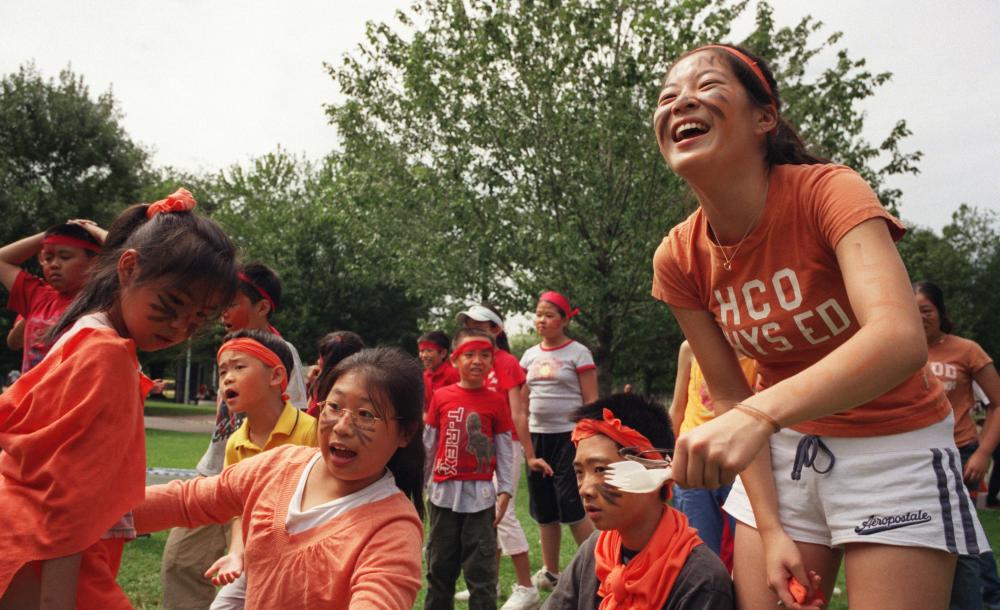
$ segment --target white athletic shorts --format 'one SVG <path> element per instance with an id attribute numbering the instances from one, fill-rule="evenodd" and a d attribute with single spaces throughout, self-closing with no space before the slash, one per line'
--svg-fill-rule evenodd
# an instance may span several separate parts
<path id="1" fill-rule="evenodd" d="M 831 468 L 829 455 L 822 449 L 804 444 L 803 453 L 816 453 L 813 468 L 803 464 L 799 481 L 791 479 L 797 452 L 804 435 L 786 428 L 771 437 L 770 446 L 781 522 L 789 536 L 796 541 L 838 547 L 855 542 L 934 548 L 957 554 L 977 554 L 987 551 L 990 547 L 962 479 L 961 461 L 953 439 L 953 417 L 950 413 L 944 420 L 919 430 L 886 436 L 857 438 L 819 437 L 836 459 Z M 740 522 L 755 527 L 755 520 L 744 486 L 738 476 L 723 509 Z"/>
<path id="2" fill-rule="evenodd" d="M 516 555 L 529 552 L 529 548 L 526 536 L 516 514 L 516 496 L 524 460 L 523 446 L 516 440 L 513 444 L 513 470 L 512 474 L 513 492 L 509 502 L 507 510 L 497 527 L 498 546 L 502 554 L 508 556 Z M 494 486 L 498 483 L 494 472 Z"/>

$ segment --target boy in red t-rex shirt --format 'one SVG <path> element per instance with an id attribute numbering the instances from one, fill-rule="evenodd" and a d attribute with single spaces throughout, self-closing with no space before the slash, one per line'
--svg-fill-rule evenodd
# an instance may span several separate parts
<path id="1" fill-rule="evenodd" d="M 496 607 L 497 564 L 494 560 L 497 544 L 495 528 L 505 512 L 512 494 L 513 425 L 505 396 L 486 388 L 486 379 L 493 365 L 494 338 L 483 330 L 466 328 L 457 333 L 451 358 L 461 378 L 458 383 L 438 389 L 433 395 L 425 420 L 425 443 L 427 450 L 426 477 L 430 480 L 430 534 L 428 540 L 428 590 L 424 607 L 429 610 L 452 609 L 458 572 L 463 571 L 470 595 L 469 607 Z M 497 476 L 497 488 L 493 484 L 494 471 Z"/>

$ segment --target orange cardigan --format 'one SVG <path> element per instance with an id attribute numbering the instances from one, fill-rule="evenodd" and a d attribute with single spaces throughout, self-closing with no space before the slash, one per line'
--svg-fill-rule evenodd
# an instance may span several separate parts
<path id="1" fill-rule="evenodd" d="M 284 526 L 291 497 L 309 459 L 318 449 L 291 445 L 276 448 L 240 462 L 224 470 L 220 475 L 147 487 L 145 502 L 133 511 L 137 532 L 151 532 L 174 526 L 195 527 L 210 523 L 221 523 L 241 514 L 243 518 L 247 583 L 246 610 L 284 608 L 326 608 L 358 610 L 411 610 L 421 583 L 421 558 L 423 527 L 411 502 L 401 493 L 345 513 L 316 528 L 290 535 Z M 321 460 L 315 467 L 324 467 Z"/>
<path id="2" fill-rule="evenodd" d="M 145 482 L 145 441 L 143 423 L 143 401 L 151 383 L 139 373 L 135 344 L 108 328 L 85 328 L 78 331 L 0 396 L 0 535 L 0 592 L 5 590 L 14 574 L 26 563 L 79 553 L 97 542 L 104 533 L 143 498 Z"/>

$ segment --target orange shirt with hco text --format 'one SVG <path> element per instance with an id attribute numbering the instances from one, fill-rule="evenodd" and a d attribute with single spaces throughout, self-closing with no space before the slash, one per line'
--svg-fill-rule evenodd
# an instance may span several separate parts
<path id="1" fill-rule="evenodd" d="M 669 232 L 654 254 L 653 296 L 676 307 L 711 311 L 727 340 L 740 352 L 757 361 L 758 389 L 764 389 L 798 373 L 825 357 L 859 330 L 859 324 L 850 304 L 835 252 L 836 245 L 849 231 L 868 219 L 883 218 L 894 241 L 901 238 L 906 229 L 882 207 L 869 185 L 853 170 L 836 164 L 779 165 L 772 168 L 766 204 L 759 222 L 736 253 L 731 270 L 724 269 L 722 256 L 710 240 L 707 218 L 700 208 Z M 946 417 L 949 409 L 941 386 L 925 367 L 885 394 L 852 409 L 792 426 L 803 434 L 861 437 L 900 433 L 925 427 Z M 866 375 L 871 362 L 856 362 L 846 377 Z"/>
<path id="2" fill-rule="evenodd" d="M 932 372 L 942 383 L 955 415 L 954 437 L 956 446 L 962 447 L 976 441 L 979 437 L 971 413 L 975 400 L 973 389 L 973 375 L 993 361 L 976 342 L 946 333 L 936 344 L 929 346 L 928 362 Z"/>

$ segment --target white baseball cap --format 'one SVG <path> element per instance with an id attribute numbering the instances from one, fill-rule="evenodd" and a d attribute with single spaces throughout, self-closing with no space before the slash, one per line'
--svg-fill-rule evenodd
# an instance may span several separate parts
<path id="1" fill-rule="evenodd" d="M 501 328 L 503 327 L 503 322 L 498 314 L 486 307 L 479 305 L 473 305 L 466 310 L 456 315 L 456 321 L 460 324 L 464 326 L 467 320 L 472 320 L 482 322 L 491 322 Z"/>

